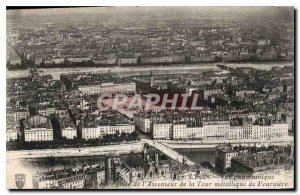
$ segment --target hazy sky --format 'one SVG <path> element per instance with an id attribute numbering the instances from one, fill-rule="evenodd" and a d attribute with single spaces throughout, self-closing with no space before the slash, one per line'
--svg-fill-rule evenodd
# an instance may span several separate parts
<path id="1" fill-rule="evenodd" d="M 32 9 L 10 10 L 7 11 L 7 16 L 19 16 L 23 17 L 30 16 L 50 16 L 48 15 L 62 16 L 95 14 L 108 16 L 113 15 L 118 17 L 134 15 L 154 15 L 160 17 L 176 15 L 189 16 L 198 16 L 210 18 L 217 17 L 215 18 L 232 17 L 236 18 L 255 17 L 266 17 L 270 18 L 275 17 L 286 17 L 289 19 L 293 19 L 294 7 L 81 7 L 79 8 L 54 8 Z"/>

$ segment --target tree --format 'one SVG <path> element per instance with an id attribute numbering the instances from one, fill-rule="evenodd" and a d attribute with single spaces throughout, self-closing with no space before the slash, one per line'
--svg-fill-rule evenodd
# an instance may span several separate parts
<path id="1" fill-rule="evenodd" d="M 135 131 L 130 134 L 132 139 L 132 140 L 136 140 L 138 137 L 138 133 L 137 135 L 136 131 Z"/>
<path id="2" fill-rule="evenodd" d="M 127 134 L 123 131 L 120 136 L 123 140 L 124 139 L 127 137 Z"/>
<path id="3" fill-rule="evenodd" d="M 191 61 L 191 57 L 189 56 L 185 56 L 185 59 L 184 59 L 186 63 L 190 63 Z"/>
<path id="4" fill-rule="evenodd" d="M 137 64 L 141 64 L 142 62 L 141 61 L 141 57 L 139 55 L 137 59 Z"/>

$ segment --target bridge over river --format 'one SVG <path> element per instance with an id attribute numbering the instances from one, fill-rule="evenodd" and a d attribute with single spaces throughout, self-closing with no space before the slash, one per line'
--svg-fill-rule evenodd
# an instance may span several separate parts
<path id="1" fill-rule="evenodd" d="M 146 139 L 142 139 L 140 140 L 146 143 L 159 150 L 171 158 L 177 161 L 182 162 L 183 162 L 183 159 L 187 165 L 195 165 L 195 163 L 189 159 L 185 156 L 184 156 L 170 148 L 163 144 L 158 142 L 158 141 Z"/>

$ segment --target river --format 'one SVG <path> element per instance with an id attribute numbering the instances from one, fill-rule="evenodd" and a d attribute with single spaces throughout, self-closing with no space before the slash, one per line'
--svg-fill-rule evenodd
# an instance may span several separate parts
<path id="1" fill-rule="evenodd" d="M 203 162 L 210 162 L 211 164 L 215 164 L 215 149 L 206 149 L 192 148 L 186 149 L 188 148 L 181 149 L 177 148 L 173 150 L 175 150 L 181 154 L 185 156 L 189 159 L 199 164 Z"/>
<path id="2" fill-rule="evenodd" d="M 147 65 L 138 67 L 136 66 L 132 66 L 122 67 L 118 66 L 110 67 L 80 67 L 58 68 L 40 68 L 38 69 L 41 75 L 44 75 L 48 74 L 52 75 L 54 80 L 59 80 L 61 74 L 64 73 L 89 72 L 95 72 L 104 73 L 109 71 L 113 73 L 121 74 L 124 76 L 145 75 L 149 75 L 152 72 L 153 75 L 178 74 L 198 74 L 205 71 L 214 70 L 222 70 L 217 67 L 215 63 L 202 63 L 200 64 L 177 64 L 161 66 Z M 261 69 L 270 70 L 273 66 L 280 67 L 289 66 L 293 66 L 293 62 L 268 62 L 266 63 L 235 63 L 234 66 L 243 66 L 252 67 L 257 69 Z M 26 77 L 28 74 L 28 70 L 6 70 L 7 78 L 11 78 Z"/>

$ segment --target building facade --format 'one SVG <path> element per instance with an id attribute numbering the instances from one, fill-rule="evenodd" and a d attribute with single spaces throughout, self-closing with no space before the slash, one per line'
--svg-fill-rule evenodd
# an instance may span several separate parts
<path id="1" fill-rule="evenodd" d="M 131 124 L 117 124 L 115 125 L 104 125 L 92 127 L 83 127 L 82 130 L 82 138 L 85 139 L 94 139 L 103 137 L 103 135 L 108 134 L 114 134 L 118 133 L 120 134 L 123 132 L 129 134 L 135 131 L 135 125 Z"/>
<path id="2" fill-rule="evenodd" d="M 11 129 L 7 129 L 6 134 L 6 141 L 13 141 L 17 140 L 18 134 L 17 135 L 17 130 Z"/>
<path id="3" fill-rule="evenodd" d="M 154 123 L 153 126 L 153 130 L 152 137 L 155 139 L 172 139 L 173 137 L 173 124 L 171 123 Z"/>
<path id="4" fill-rule="evenodd" d="M 35 141 L 53 141 L 53 129 L 43 128 L 32 128 L 28 129 L 25 129 L 25 140 L 26 142 Z"/>
<path id="5" fill-rule="evenodd" d="M 184 123 L 154 123 L 153 126 L 152 137 L 155 139 L 201 139 L 205 142 L 217 142 L 229 140 L 240 140 L 263 139 L 273 139 L 288 138 L 288 123 L 272 123 L 269 125 L 261 125 L 253 124 L 251 119 L 247 118 L 242 120 L 242 124 L 238 125 L 231 125 L 229 120 L 227 121 L 203 121 L 202 126 L 189 126 Z"/>
<path id="6" fill-rule="evenodd" d="M 85 94 L 107 94 L 124 93 L 131 93 L 136 92 L 136 84 L 134 83 L 123 83 L 119 84 L 109 83 L 104 83 L 100 85 L 78 86 L 78 90 Z"/>
<path id="7" fill-rule="evenodd" d="M 34 115 L 32 116 L 27 118 L 27 119 L 24 123 L 25 128 L 24 129 L 24 138 L 26 142 L 35 141 L 53 141 L 53 130 L 52 125 L 49 118 L 46 117 L 41 115 Z"/>
<path id="8" fill-rule="evenodd" d="M 236 156 L 238 156 L 238 152 L 233 150 L 232 150 L 230 146 L 226 146 L 224 147 L 216 147 L 215 162 L 215 168 L 217 172 L 224 172 L 226 169 L 231 168 L 231 159 Z"/>
<path id="9" fill-rule="evenodd" d="M 64 137 L 68 139 L 73 139 L 77 137 L 77 132 L 76 128 L 72 127 L 66 127 L 62 129 L 62 137 Z"/>

